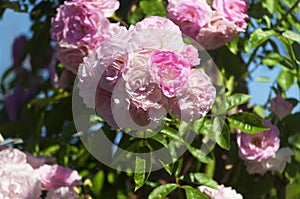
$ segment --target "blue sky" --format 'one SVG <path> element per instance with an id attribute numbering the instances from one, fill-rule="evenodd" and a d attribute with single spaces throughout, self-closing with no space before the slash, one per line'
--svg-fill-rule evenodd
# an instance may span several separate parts
<path id="1" fill-rule="evenodd" d="M 15 38 L 21 34 L 30 35 L 30 22 L 29 15 L 25 13 L 17 13 L 7 9 L 5 12 L 2 20 L 0 20 L 0 47 L 1 45 L 0 60 L 1 65 L 0 72 L 1 77 L 3 73 L 12 63 L 12 59 L 11 50 L 12 44 Z M 263 83 L 252 81 L 257 77 L 263 76 L 268 77 L 272 79 L 276 78 L 280 70 L 280 67 L 274 67 L 274 69 L 270 70 L 267 67 L 261 66 L 252 74 L 253 80 L 249 82 L 249 91 L 252 96 L 251 103 L 263 105 L 266 101 L 268 97 L 270 88 L 273 82 L 267 83 Z M 299 90 L 297 86 L 292 86 L 287 93 L 287 97 L 295 97 L 299 98 Z M 296 110 L 299 111 L 300 107 L 299 105 Z"/>

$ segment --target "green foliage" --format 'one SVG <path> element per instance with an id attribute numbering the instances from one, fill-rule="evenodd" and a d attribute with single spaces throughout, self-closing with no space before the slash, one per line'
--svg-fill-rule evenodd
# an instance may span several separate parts
<path id="1" fill-rule="evenodd" d="M 163 199 L 174 190 L 178 187 L 177 184 L 171 183 L 167 184 L 161 185 L 156 188 L 152 191 L 148 197 L 150 199 Z"/>
<path id="2" fill-rule="evenodd" d="M 231 126 L 240 129 L 242 132 L 252 134 L 256 134 L 269 129 L 269 128 L 265 126 L 262 122 L 260 118 L 259 118 L 254 114 L 246 112 L 240 112 L 242 113 L 237 113 L 232 115 L 228 117 L 228 121 L 229 121 Z"/>

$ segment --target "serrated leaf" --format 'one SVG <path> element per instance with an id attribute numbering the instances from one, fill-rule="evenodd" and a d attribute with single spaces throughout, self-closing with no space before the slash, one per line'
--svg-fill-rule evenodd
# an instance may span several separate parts
<path id="1" fill-rule="evenodd" d="M 177 184 L 173 183 L 168 183 L 170 184 L 165 184 L 158 187 L 153 190 L 148 197 L 148 199 L 163 199 L 170 193 L 177 188 Z"/>
<path id="2" fill-rule="evenodd" d="M 281 87 L 285 89 L 286 90 L 287 90 L 292 86 L 294 82 L 294 78 L 293 74 L 289 71 L 285 69 L 282 69 L 278 76 L 278 83 L 280 86 Z"/>
<path id="3" fill-rule="evenodd" d="M 198 185 L 204 185 L 213 188 L 217 188 L 218 184 L 218 183 L 205 174 L 203 173 L 190 173 L 180 177 L 179 179 L 187 182 L 191 182 Z"/>
<path id="4" fill-rule="evenodd" d="M 134 175 L 135 187 L 135 191 L 137 190 L 144 185 L 146 177 L 145 176 L 146 164 L 146 160 L 141 158 L 138 156 L 136 156 L 135 169 Z"/>
<path id="5" fill-rule="evenodd" d="M 281 34 L 283 35 L 283 36 L 294 41 L 299 42 L 300 42 L 300 34 L 297 33 L 289 30 L 287 30 Z"/>
<path id="6" fill-rule="evenodd" d="M 232 115 L 228 117 L 228 121 L 229 121 L 231 126 L 235 127 L 241 130 L 242 132 L 250 134 L 256 134 L 269 129 L 269 128 L 264 125 L 261 119 L 254 114 L 252 113 L 244 112 L 240 112 L 242 113 L 237 113 Z"/>
<path id="7" fill-rule="evenodd" d="M 250 43 L 252 48 L 258 47 L 260 45 L 266 41 L 272 36 L 276 35 L 276 32 L 273 30 L 269 30 L 265 31 L 260 28 L 257 29 L 251 34 L 250 39 Z"/>
<path id="8" fill-rule="evenodd" d="M 242 94 L 235 94 L 230 96 L 225 99 L 225 107 L 226 111 L 228 111 L 234 107 L 247 103 L 251 98 L 251 96 L 250 95 Z"/>
<path id="9" fill-rule="evenodd" d="M 185 189 L 186 195 L 186 199 L 209 199 L 209 197 L 203 193 L 198 189 L 194 188 L 190 186 L 182 186 L 183 189 Z"/>

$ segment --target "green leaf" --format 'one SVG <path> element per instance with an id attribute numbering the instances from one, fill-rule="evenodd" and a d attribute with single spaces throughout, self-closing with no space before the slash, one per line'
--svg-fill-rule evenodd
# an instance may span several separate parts
<path id="1" fill-rule="evenodd" d="M 143 19 L 144 15 L 141 9 L 142 8 L 137 8 L 131 13 L 132 14 L 128 16 L 128 23 L 131 24 L 135 24 Z"/>
<path id="2" fill-rule="evenodd" d="M 189 145 L 188 150 L 199 162 L 205 163 L 209 163 L 213 160 L 209 157 L 205 155 L 207 154 L 203 154 L 205 153 L 199 149 L 198 149 L 194 147 L 190 146 Z"/>
<path id="3" fill-rule="evenodd" d="M 266 117 L 265 112 L 265 108 L 263 106 L 257 105 L 254 107 L 254 113 L 255 113 L 262 118 L 265 118 Z"/>
<path id="4" fill-rule="evenodd" d="M 243 104 L 247 103 L 251 98 L 251 96 L 250 95 L 242 94 L 235 94 L 230 96 L 225 99 L 225 103 L 226 111 L 228 111 L 232 109 L 233 107 Z"/>
<path id="5" fill-rule="evenodd" d="M 235 127 L 241 130 L 242 132 L 250 134 L 256 134 L 269 129 L 269 128 L 264 125 L 261 119 L 254 114 L 252 113 L 244 112 L 240 112 L 242 113 L 237 113 L 232 115 L 228 117 L 228 121 L 229 121 L 231 126 Z"/>
<path id="6" fill-rule="evenodd" d="M 229 150 L 230 146 L 230 131 L 226 123 L 225 123 L 222 130 L 221 134 L 216 137 L 216 141 L 218 145 L 224 149 Z"/>
<path id="7" fill-rule="evenodd" d="M 141 9 L 146 16 L 159 16 L 166 17 L 166 10 L 164 5 L 162 1 L 156 0 L 144 0 L 140 2 L 139 5 Z"/>
<path id="8" fill-rule="evenodd" d="M 194 188 L 190 186 L 182 186 L 183 189 L 185 189 L 186 195 L 186 199 L 209 199 L 209 197 L 203 193 L 198 189 Z"/>
<path id="9" fill-rule="evenodd" d="M 286 31 L 282 33 L 283 36 L 294 41 L 299 42 L 300 42 L 300 34 L 297 33 L 290 30 L 286 30 Z"/>
<path id="10" fill-rule="evenodd" d="M 277 1 L 271 0 L 264 0 L 266 1 L 262 1 L 262 6 L 269 11 L 269 13 L 273 14 L 275 12 Z"/>
<path id="11" fill-rule="evenodd" d="M 170 184 L 165 184 L 158 187 L 153 190 L 148 197 L 148 199 L 163 199 L 170 193 L 177 188 L 177 184 L 173 183 L 168 183 Z"/>
<path id="12" fill-rule="evenodd" d="M 98 197 L 99 199 L 100 194 L 101 196 L 101 191 L 103 187 L 105 179 L 105 175 L 103 170 L 99 170 L 101 171 L 97 172 L 95 176 L 94 176 L 92 181 L 93 185 L 93 191 L 97 199 Z"/>
<path id="13" fill-rule="evenodd" d="M 278 82 L 279 86 L 285 89 L 286 90 L 288 90 L 294 83 L 294 78 L 293 74 L 289 71 L 285 69 L 282 69 L 278 76 Z"/>
<path id="14" fill-rule="evenodd" d="M 276 35 L 276 32 L 273 30 L 269 30 L 265 31 L 260 28 L 257 29 L 251 34 L 250 39 L 250 43 L 252 48 L 258 47 L 259 46 L 266 41 L 272 36 Z"/>
<path id="15" fill-rule="evenodd" d="M 205 174 L 203 173 L 190 173 L 180 177 L 179 179 L 187 182 L 191 182 L 198 185 L 204 185 L 213 188 L 217 188 L 218 184 L 218 183 Z"/>
<path id="16" fill-rule="evenodd" d="M 138 156 L 136 156 L 135 169 L 134 175 L 135 187 L 135 191 L 137 190 L 144 185 L 146 177 L 145 176 L 146 164 L 146 160 L 141 158 Z"/>

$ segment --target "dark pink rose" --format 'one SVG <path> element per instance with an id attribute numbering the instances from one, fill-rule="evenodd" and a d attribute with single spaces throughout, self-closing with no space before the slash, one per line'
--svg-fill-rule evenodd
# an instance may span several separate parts
<path id="1" fill-rule="evenodd" d="M 270 121 L 266 120 L 263 120 L 263 122 L 266 126 L 270 128 L 270 129 L 257 134 L 248 134 L 238 131 L 237 136 L 237 141 L 239 148 L 239 155 L 242 159 L 247 160 L 253 160 L 258 162 L 272 157 L 276 154 L 276 152 L 279 148 L 280 143 L 279 132 L 278 128 L 274 125 L 272 125 Z"/>
<path id="2" fill-rule="evenodd" d="M 206 0 L 168 0 L 167 13 L 168 18 L 172 20 L 174 23 L 178 25 L 183 33 L 191 37 L 195 37 L 198 33 L 199 29 L 204 26 L 208 23 L 211 17 L 212 12 L 211 8 L 206 2 Z"/>
<path id="3" fill-rule="evenodd" d="M 79 176 L 78 172 L 69 168 L 63 167 L 56 164 L 54 165 L 49 165 L 45 164 L 37 169 L 37 170 L 39 174 L 42 186 L 44 188 L 48 190 L 53 189 L 57 189 L 61 187 L 70 186 L 75 186 L 80 184 L 81 180 L 81 176 Z"/>
<path id="4" fill-rule="evenodd" d="M 293 105 L 287 101 L 282 98 L 280 94 L 277 94 L 271 101 L 271 105 L 269 109 L 269 110 L 273 113 L 281 120 L 285 117 L 289 115 L 291 112 L 293 108 Z"/>
<path id="5" fill-rule="evenodd" d="M 216 11 L 226 17 L 227 20 L 236 24 L 240 30 L 238 31 L 243 31 L 246 29 L 247 25 L 246 21 L 244 20 L 248 18 L 247 11 L 248 6 L 247 4 L 247 0 L 214 0 L 212 6 Z"/>

